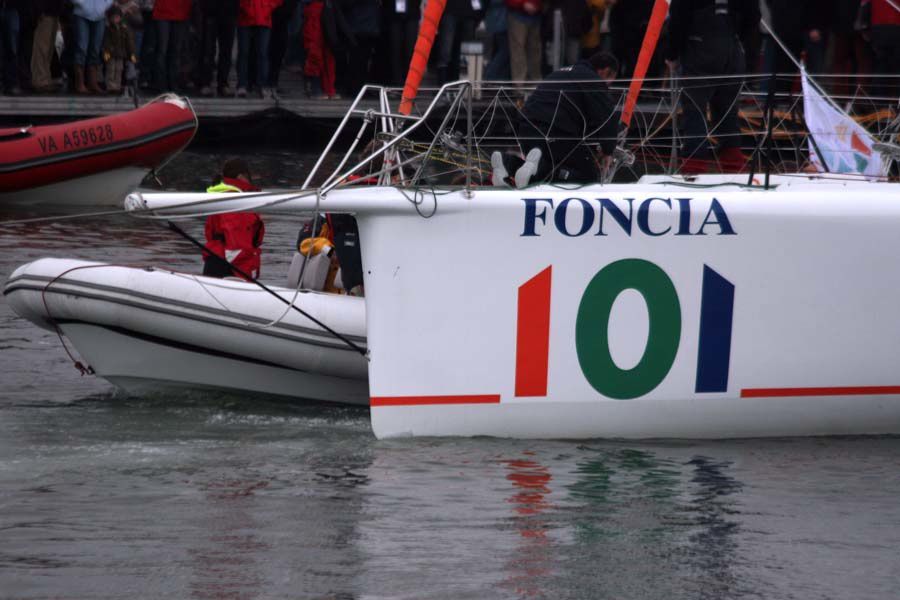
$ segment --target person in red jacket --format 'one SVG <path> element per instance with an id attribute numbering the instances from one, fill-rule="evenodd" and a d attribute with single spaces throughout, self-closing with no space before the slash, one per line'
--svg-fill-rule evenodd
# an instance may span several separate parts
<path id="1" fill-rule="evenodd" d="M 156 29 L 156 55 L 153 82 L 154 87 L 161 91 L 176 91 L 178 87 L 179 58 L 187 30 L 188 22 L 191 15 L 192 4 L 191 0 L 156 0 L 153 12 L 153 18 Z"/>
<path id="2" fill-rule="evenodd" d="M 269 60 L 268 52 L 272 25 L 272 12 L 282 4 L 283 0 L 240 0 L 240 7 L 238 21 L 238 84 L 237 97 L 247 97 L 249 82 L 249 63 L 252 45 L 255 51 L 256 69 L 256 79 L 261 85 L 260 94 L 262 98 L 269 98 L 273 97 L 271 90 L 267 87 Z"/>
<path id="3" fill-rule="evenodd" d="M 261 246 L 265 232 L 264 223 L 256 213 L 240 212 L 214 215 L 207 218 L 205 225 L 206 246 L 215 256 L 208 253 L 203 254 L 204 264 L 203 275 L 214 277 L 244 276 L 230 267 L 233 266 L 255 279 L 259 277 L 261 262 Z M 249 167 L 246 162 L 240 159 L 230 159 L 223 166 L 221 182 L 207 189 L 209 193 L 234 193 L 260 190 L 252 184 Z"/>
<path id="4" fill-rule="evenodd" d="M 336 83 L 336 62 L 334 54 L 325 37 L 322 24 L 324 5 L 323 0 L 310 0 L 303 9 L 303 19 L 302 34 L 303 46 L 306 52 L 304 67 L 304 74 L 311 93 L 313 78 L 318 78 L 321 89 L 321 94 L 310 94 L 317 97 L 330 99 L 337 98 Z"/>

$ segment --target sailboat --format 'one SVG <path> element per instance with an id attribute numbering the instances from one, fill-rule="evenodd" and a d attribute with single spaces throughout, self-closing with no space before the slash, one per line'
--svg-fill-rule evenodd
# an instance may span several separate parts
<path id="1" fill-rule="evenodd" d="M 575 186 L 542 180 L 520 188 L 489 185 L 492 152 L 518 144 L 504 121 L 516 102 L 508 87 L 465 81 L 445 85 L 413 108 L 405 91 L 396 112 L 394 91 L 368 85 L 362 90 L 302 189 L 281 194 L 132 194 L 125 209 L 144 218 L 175 218 L 208 210 L 352 213 L 358 221 L 364 266 L 368 388 L 373 431 L 378 438 L 417 436 L 500 436 L 526 438 L 717 438 L 900 433 L 900 322 L 893 316 L 900 297 L 900 187 L 887 177 L 810 172 L 796 167 L 780 170 L 769 155 L 765 172 L 683 175 L 668 172 L 649 134 L 626 141 L 619 167 L 601 182 Z M 353 142 L 331 162 L 338 168 L 324 176 L 319 172 L 330 151 L 349 134 Z M 658 131 L 659 120 L 641 116 L 648 132 Z M 356 155 L 366 139 L 374 139 L 373 150 Z"/>

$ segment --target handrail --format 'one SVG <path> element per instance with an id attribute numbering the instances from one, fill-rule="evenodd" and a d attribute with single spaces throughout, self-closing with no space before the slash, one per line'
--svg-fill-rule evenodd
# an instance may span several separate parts
<path id="1" fill-rule="evenodd" d="M 331 176 L 328 183 L 321 188 L 320 192 L 323 196 L 339 185 L 361 168 L 367 165 L 376 158 L 395 146 L 402 140 L 408 138 L 410 134 L 420 127 L 434 111 L 443 95 L 449 90 L 456 88 L 471 88 L 471 82 L 464 80 L 449 82 L 441 86 L 427 108 L 417 120 L 401 132 L 383 147 L 375 151 L 348 171 L 337 177 Z M 316 166 L 321 163 L 325 155 L 332 146 L 335 139 L 342 129 L 348 117 L 345 118 L 335 134 Z M 359 96 L 368 88 L 379 89 L 379 86 L 365 86 Z M 359 95 L 353 107 L 358 103 Z"/>

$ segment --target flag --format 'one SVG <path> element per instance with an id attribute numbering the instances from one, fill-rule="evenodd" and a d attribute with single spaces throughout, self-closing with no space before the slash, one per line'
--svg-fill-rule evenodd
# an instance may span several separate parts
<path id="1" fill-rule="evenodd" d="M 802 83 L 805 119 L 811 138 L 809 145 L 811 161 L 820 172 L 864 174 L 862 175 L 880 177 L 885 175 L 881 154 L 873 149 L 875 141 L 865 129 L 823 97 L 810 80 L 805 70 L 802 70 Z M 823 159 L 827 169 L 822 164 Z"/>

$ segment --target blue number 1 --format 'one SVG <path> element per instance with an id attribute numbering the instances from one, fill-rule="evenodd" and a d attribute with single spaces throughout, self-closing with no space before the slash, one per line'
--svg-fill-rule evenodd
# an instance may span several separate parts
<path id="1" fill-rule="evenodd" d="M 710 267 L 704 265 L 701 306 L 696 383 L 695 393 L 726 392 L 728 384 L 733 317 L 735 286 Z"/>

